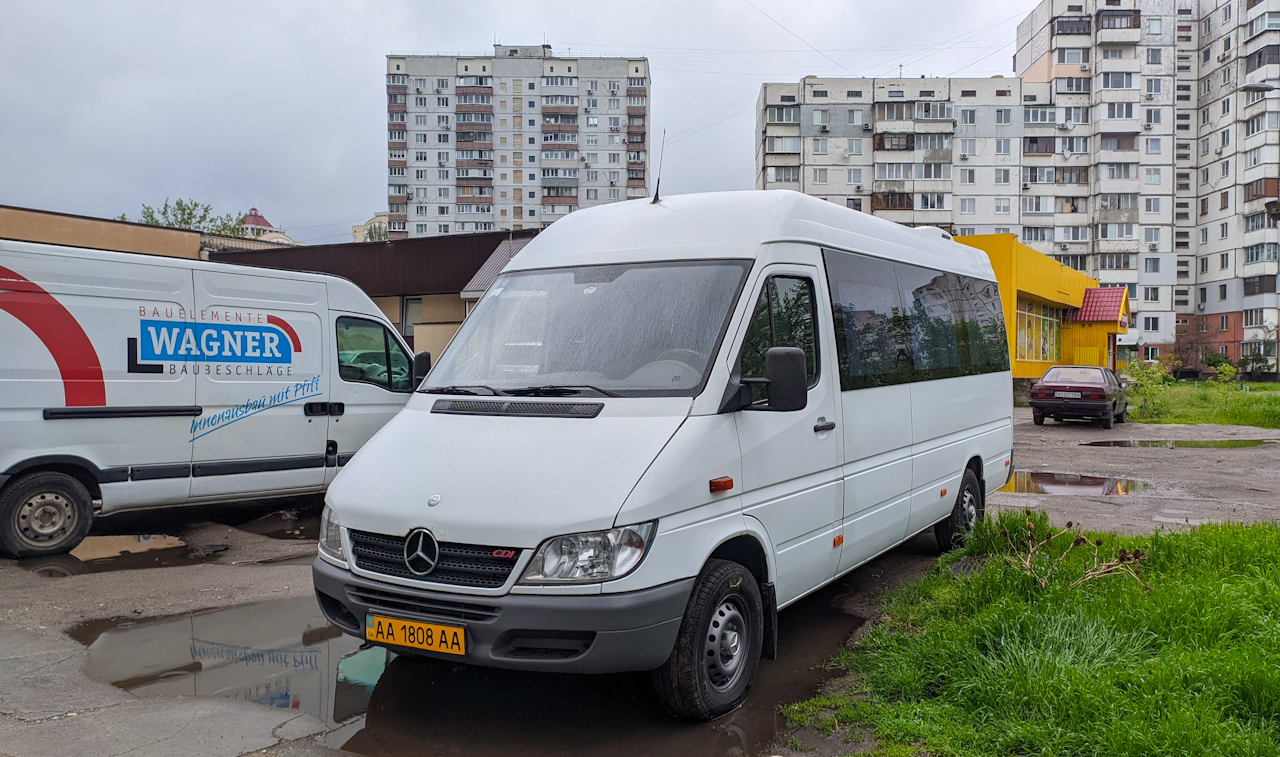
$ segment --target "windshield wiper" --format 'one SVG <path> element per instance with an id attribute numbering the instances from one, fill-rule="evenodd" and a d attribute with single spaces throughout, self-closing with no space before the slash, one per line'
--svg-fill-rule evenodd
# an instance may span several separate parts
<path id="1" fill-rule="evenodd" d="M 565 396 L 581 394 L 584 389 L 606 397 L 623 397 L 621 394 L 589 385 L 544 385 L 510 389 L 505 390 L 505 394 L 517 396 Z"/>
<path id="2" fill-rule="evenodd" d="M 450 385 L 441 387 L 424 387 L 418 390 L 421 393 L 467 395 L 484 396 L 487 391 L 487 396 L 498 396 L 504 393 L 491 387 L 483 385 Z"/>

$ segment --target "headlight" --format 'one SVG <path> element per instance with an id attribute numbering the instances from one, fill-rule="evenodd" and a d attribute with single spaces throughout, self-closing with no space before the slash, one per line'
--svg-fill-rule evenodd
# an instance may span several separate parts
<path id="1" fill-rule="evenodd" d="M 555 537 L 547 540 L 537 550 L 519 583 L 592 583 L 619 578 L 628 574 L 637 567 L 645 553 L 655 526 L 655 521 L 647 523 L 603 531 L 581 533 Z"/>
<path id="2" fill-rule="evenodd" d="M 323 510 L 321 519 L 319 541 L 319 549 L 328 556 L 340 560 L 345 560 L 345 555 L 341 537 L 339 522 L 335 513 L 327 504 Z"/>

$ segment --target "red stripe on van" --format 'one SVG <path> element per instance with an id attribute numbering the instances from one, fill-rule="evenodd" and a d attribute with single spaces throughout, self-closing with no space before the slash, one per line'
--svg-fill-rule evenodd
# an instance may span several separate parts
<path id="1" fill-rule="evenodd" d="M 292 350 L 296 353 L 300 353 L 302 350 L 300 339 L 293 327 L 280 317 L 273 315 L 267 315 L 267 324 L 275 326 L 283 330 L 291 342 Z"/>
<path id="2" fill-rule="evenodd" d="M 0 309 L 9 313 L 34 333 L 46 347 L 58 366 L 64 390 L 66 407 L 106 406 L 106 392 L 102 369 L 96 350 L 81 326 L 67 309 L 55 298 L 35 283 L 0 265 Z"/>

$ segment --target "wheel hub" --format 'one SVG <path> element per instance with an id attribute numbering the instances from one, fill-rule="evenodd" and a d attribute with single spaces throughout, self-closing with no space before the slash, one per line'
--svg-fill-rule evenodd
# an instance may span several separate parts
<path id="1" fill-rule="evenodd" d="M 977 520 L 977 500 L 975 492 L 971 489 L 966 487 L 962 493 L 961 510 L 964 523 L 964 527 L 966 531 L 972 530 L 976 524 Z"/>
<path id="2" fill-rule="evenodd" d="M 713 688 L 723 692 L 737 683 L 745 667 L 748 627 L 737 597 L 730 597 L 721 602 L 712 615 L 707 631 L 704 647 L 704 657 L 709 680 Z"/>
<path id="3" fill-rule="evenodd" d="M 16 530 L 23 540 L 33 545 L 45 545 L 56 540 L 71 530 L 74 524 L 74 509 L 65 496 L 55 492 L 42 492 L 29 497 L 15 512 Z"/>

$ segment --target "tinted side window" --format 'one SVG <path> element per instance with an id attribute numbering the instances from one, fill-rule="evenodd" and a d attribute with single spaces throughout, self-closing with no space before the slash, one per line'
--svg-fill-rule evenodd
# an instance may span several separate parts
<path id="1" fill-rule="evenodd" d="M 818 374 L 818 354 L 816 340 L 816 316 L 813 285 L 807 277 L 773 276 L 768 279 L 757 302 L 744 342 L 740 365 L 742 377 L 759 378 L 764 376 L 765 353 L 771 346 L 798 347 L 805 351 L 809 387 L 816 385 Z M 765 400 L 764 385 L 752 384 L 753 401 Z"/>
<path id="2" fill-rule="evenodd" d="M 909 322 L 915 381 L 959 376 L 963 374 L 958 334 L 964 321 L 963 279 L 959 276 L 903 264 L 895 264 L 895 272 Z"/>
<path id="3" fill-rule="evenodd" d="M 1010 370 L 1008 345 L 1002 305 L 997 283 L 963 276 L 965 327 L 961 333 L 961 343 L 968 348 L 970 373 L 981 373 L 998 372 Z"/>
<path id="4" fill-rule="evenodd" d="M 380 323 L 360 318 L 340 317 L 336 323 L 336 340 L 339 376 L 343 381 L 369 383 L 394 391 L 411 391 L 411 361 L 399 344 Z"/>
<path id="5" fill-rule="evenodd" d="M 847 390 L 908 382 L 912 380 L 913 368 L 910 346 L 910 324 L 902 305 L 893 262 L 846 253 L 824 250 L 824 256 L 831 293 L 841 388 Z"/>

